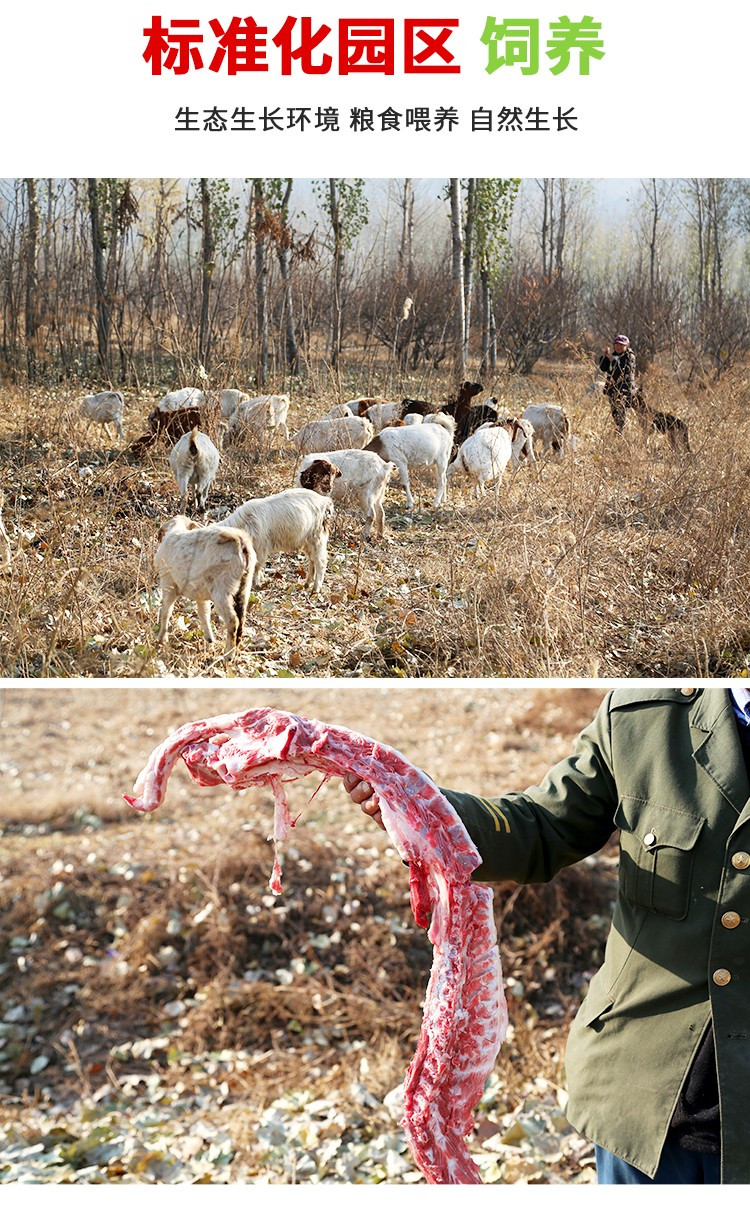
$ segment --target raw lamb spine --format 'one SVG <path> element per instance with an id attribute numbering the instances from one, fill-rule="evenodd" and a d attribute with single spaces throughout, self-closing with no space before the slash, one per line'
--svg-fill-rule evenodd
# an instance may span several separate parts
<path id="1" fill-rule="evenodd" d="M 371 783 L 379 794 L 384 824 L 399 854 L 411 863 L 410 890 L 415 919 L 428 927 L 434 953 L 418 1046 L 406 1078 L 404 1127 L 418 1166 L 431 1184 L 481 1183 L 463 1139 L 472 1127 L 472 1114 L 505 1033 L 507 1022 L 490 891 L 470 880 L 481 859 L 459 818 L 434 783 L 396 751 L 351 731 L 269 709 L 255 709 L 235 717 L 224 716 L 183 726 L 156 749 L 135 784 L 136 796 L 124 798 L 139 810 L 151 811 L 162 801 L 171 769 L 180 755 L 198 784 L 213 785 L 224 782 L 237 789 L 271 783 L 275 799 L 274 845 L 291 823 L 281 788 L 281 775 L 294 778 L 316 769 L 327 776 L 352 772 Z M 280 889 L 280 866 L 276 855 L 272 880 L 274 891 Z"/>

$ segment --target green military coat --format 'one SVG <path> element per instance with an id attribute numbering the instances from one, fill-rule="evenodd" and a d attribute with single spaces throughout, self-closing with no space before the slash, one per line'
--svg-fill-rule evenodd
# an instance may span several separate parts
<path id="1" fill-rule="evenodd" d="M 554 767 L 540 785 L 493 800 L 447 791 L 484 859 L 474 878 L 483 881 L 547 882 L 560 869 L 598 850 L 618 827 L 620 832 L 619 890 L 603 965 L 594 978 L 571 1029 L 566 1055 L 570 1121 L 580 1132 L 649 1175 L 654 1175 L 679 1093 L 709 1019 L 713 1017 L 722 1124 L 722 1181 L 750 1184 L 750 786 L 728 690 L 694 690 L 669 688 L 650 690 L 617 690 L 606 697 L 593 723 L 580 734 L 574 754 Z"/>

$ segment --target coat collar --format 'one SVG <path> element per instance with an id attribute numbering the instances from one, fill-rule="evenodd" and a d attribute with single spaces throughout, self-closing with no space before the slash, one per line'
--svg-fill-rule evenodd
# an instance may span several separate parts
<path id="1" fill-rule="evenodd" d="M 694 736 L 693 758 L 703 768 L 738 814 L 744 817 L 750 814 L 750 782 L 738 733 L 729 690 L 708 688 L 697 697 L 691 710 L 690 723 Z"/>

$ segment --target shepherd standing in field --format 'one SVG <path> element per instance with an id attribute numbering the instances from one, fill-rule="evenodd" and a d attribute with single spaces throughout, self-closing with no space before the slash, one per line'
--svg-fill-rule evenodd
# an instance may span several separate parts
<path id="1" fill-rule="evenodd" d="M 623 433 L 627 409 L 633 407 L 636 390 L 636 360 L 627 335 L 619 334 L 614 338 L 612 351 L 607 347 L 599 362 L 599 370 L 605 374 L 604 395 L 609 398 L 612 417 L 618 433 Z"/>
<path id="2" fill-rule="evenodd" d="M 594 978 L 571 1029 L 566 1055 L 569 1122 L 595 1143 L 599 1184 L 750 1183 L 750 689 L 681 688 L 614 690 L 605 699 L 594 721 L 581 734 L 572 755 L 555 766 L 539 786 L 491 799 L 445 790 L 483 858 L 473 877 L 480 881 L 548 882 L 560 869 L 600 850 L 616 828 L 620 831 L 619 889 L 603 965 Z M 382 825 L 377 798 L 369 784 L 350 776 L 343 782 L 355 803 Z"/>

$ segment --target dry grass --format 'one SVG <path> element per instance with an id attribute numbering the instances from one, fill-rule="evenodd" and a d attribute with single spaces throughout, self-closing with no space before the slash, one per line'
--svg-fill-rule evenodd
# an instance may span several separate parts
<path id="1" fill-rule="evenodd" d="M 738 675 L 750 662 L 750 531 L 745 522 L 750 446 L 750 391 L 742 375 L 726 379 L 712 391 L 679 388 L 671 376 L 653 374 L 648 390 L 654 406 L 676 413 L 689 423 L 693 456 L 677 457 L 657 435 L 646 446 L 634 420 L 618 441 L 605 403 L 587 393 L 589 374 L 583 367 L 555 365 L 537 376 L 495 385 L 511 406 L 552 399 L 566 407 L 578 444 L 562 463 L 547 462 L 536 477 L 525 470 L 477 504 L 465 483 L 458 484 L 446 509 L 431 511 L 432 484 L 423 484 L 418 508 L 407 516 L 400 488 L 390 490 L 387 507 L 388 543 L 377 547 L 362 545 L 360 518 L 344 510 L 338 513 L 323 601 L 314 602 L 300 588 L 303 559 L 281 558 L 267 588 L 253 596 L 244 648 L 230 673 L 253 676 L 282 674 L 534 677 Z M 0 481 L 6 492 L 5 518 L 16 550 L 14 573 L 0 602 L 0 674 L 18 676 L 95 676 L 224 675 L 225 669 L 201 638 L 192 603 L 179 604 L 173 639 L 160 654 L 154 638 L 158 602 L 152 564 L 158 522 L 176 511 L 176 494 L 163 447 L 133 466 L 119 451 L 104 449 L 93 427 L 86 436 L 74 393 L 4 389 L 0 403 Z M 293 483 L 294 463 L 280 452 L 229 450 L 210 506 L 217 511 Z M 296 403 L 294 427 L 331 407 L 331 391 Z M 143 401 L 125 415 L 129 437 L 139 432 L 151 401 Z M 448 398 L 450 384 L 432 394 Z"/>
<path id="2" fill-rule="evenodd" d="M 414 1045 L 431 957 L 427 936 L 412 925 L 406 876 L 386 836 L 353 807 L 336 782 L 325 785 L 306 811 L 285 862 L 284 896 L 269 897 L 271 799 L 265 789 L 242 793 L 196 787 L 179 767 L 164 806 L 153 818 L 134 814 L 120 799 L 153 745 L 178 722 L 266 702 L 358 728 L 399 747 L 445 785 L 487 791 L 531 783 L 569 749 L 574 734 L 593 716 L 603 692 L 586 689 L 557 691 L 450 689 L 437 698 L 417 688 L 243 691 L 224 688 L 152 689 L 146 698 L 134 688 L 70 689 L 5 690 L 0 728 L 8 759 L 1 770 L 9 792 L 0 810 L 4 899 L 0 923 L 0 1011 L 19 1005 L 29 1008 L 21 1050 L 0 1056 L 0 1089 L 8 1096 L 59 1100 L 137 1067 L 191 1085 L 190 1056 L 226 1049 L 253 1054 L 253 1069 L 238 1097 L 260 1108 L 282 1090 L 311 1085 L 319 1095 L 356 1078 L 366 1057 L 369 1087 L 382 1096 L 400 1081 Z M 497 1064 L 510 1107 L 524 1084 L 541 1077 L 560 1084 L 564 1034 L 585 982 L 600 962 L 615 873 L 606 859 L 600 866 L 577 865 L 551 885 L 498 890 L 497 911 L 505 977 L 511 984 L 512 1033 Z M 188 1003 L 175 1041 L 185 1060 L 168 1057 L 162 1045 L 150 1063 L 116 1059 L 123 1042 L 162 1035 L 166 1005 L 178 998 Z M 42 1051 L 52 1060 L 41 1076 L 29 1075 L 30 1061 Z M 277 976 L 302 960 L 306 968 L 287 986 Z M 291 789 L 291 802 L 301 808 L 306 796 L 302 786 Z"/>

